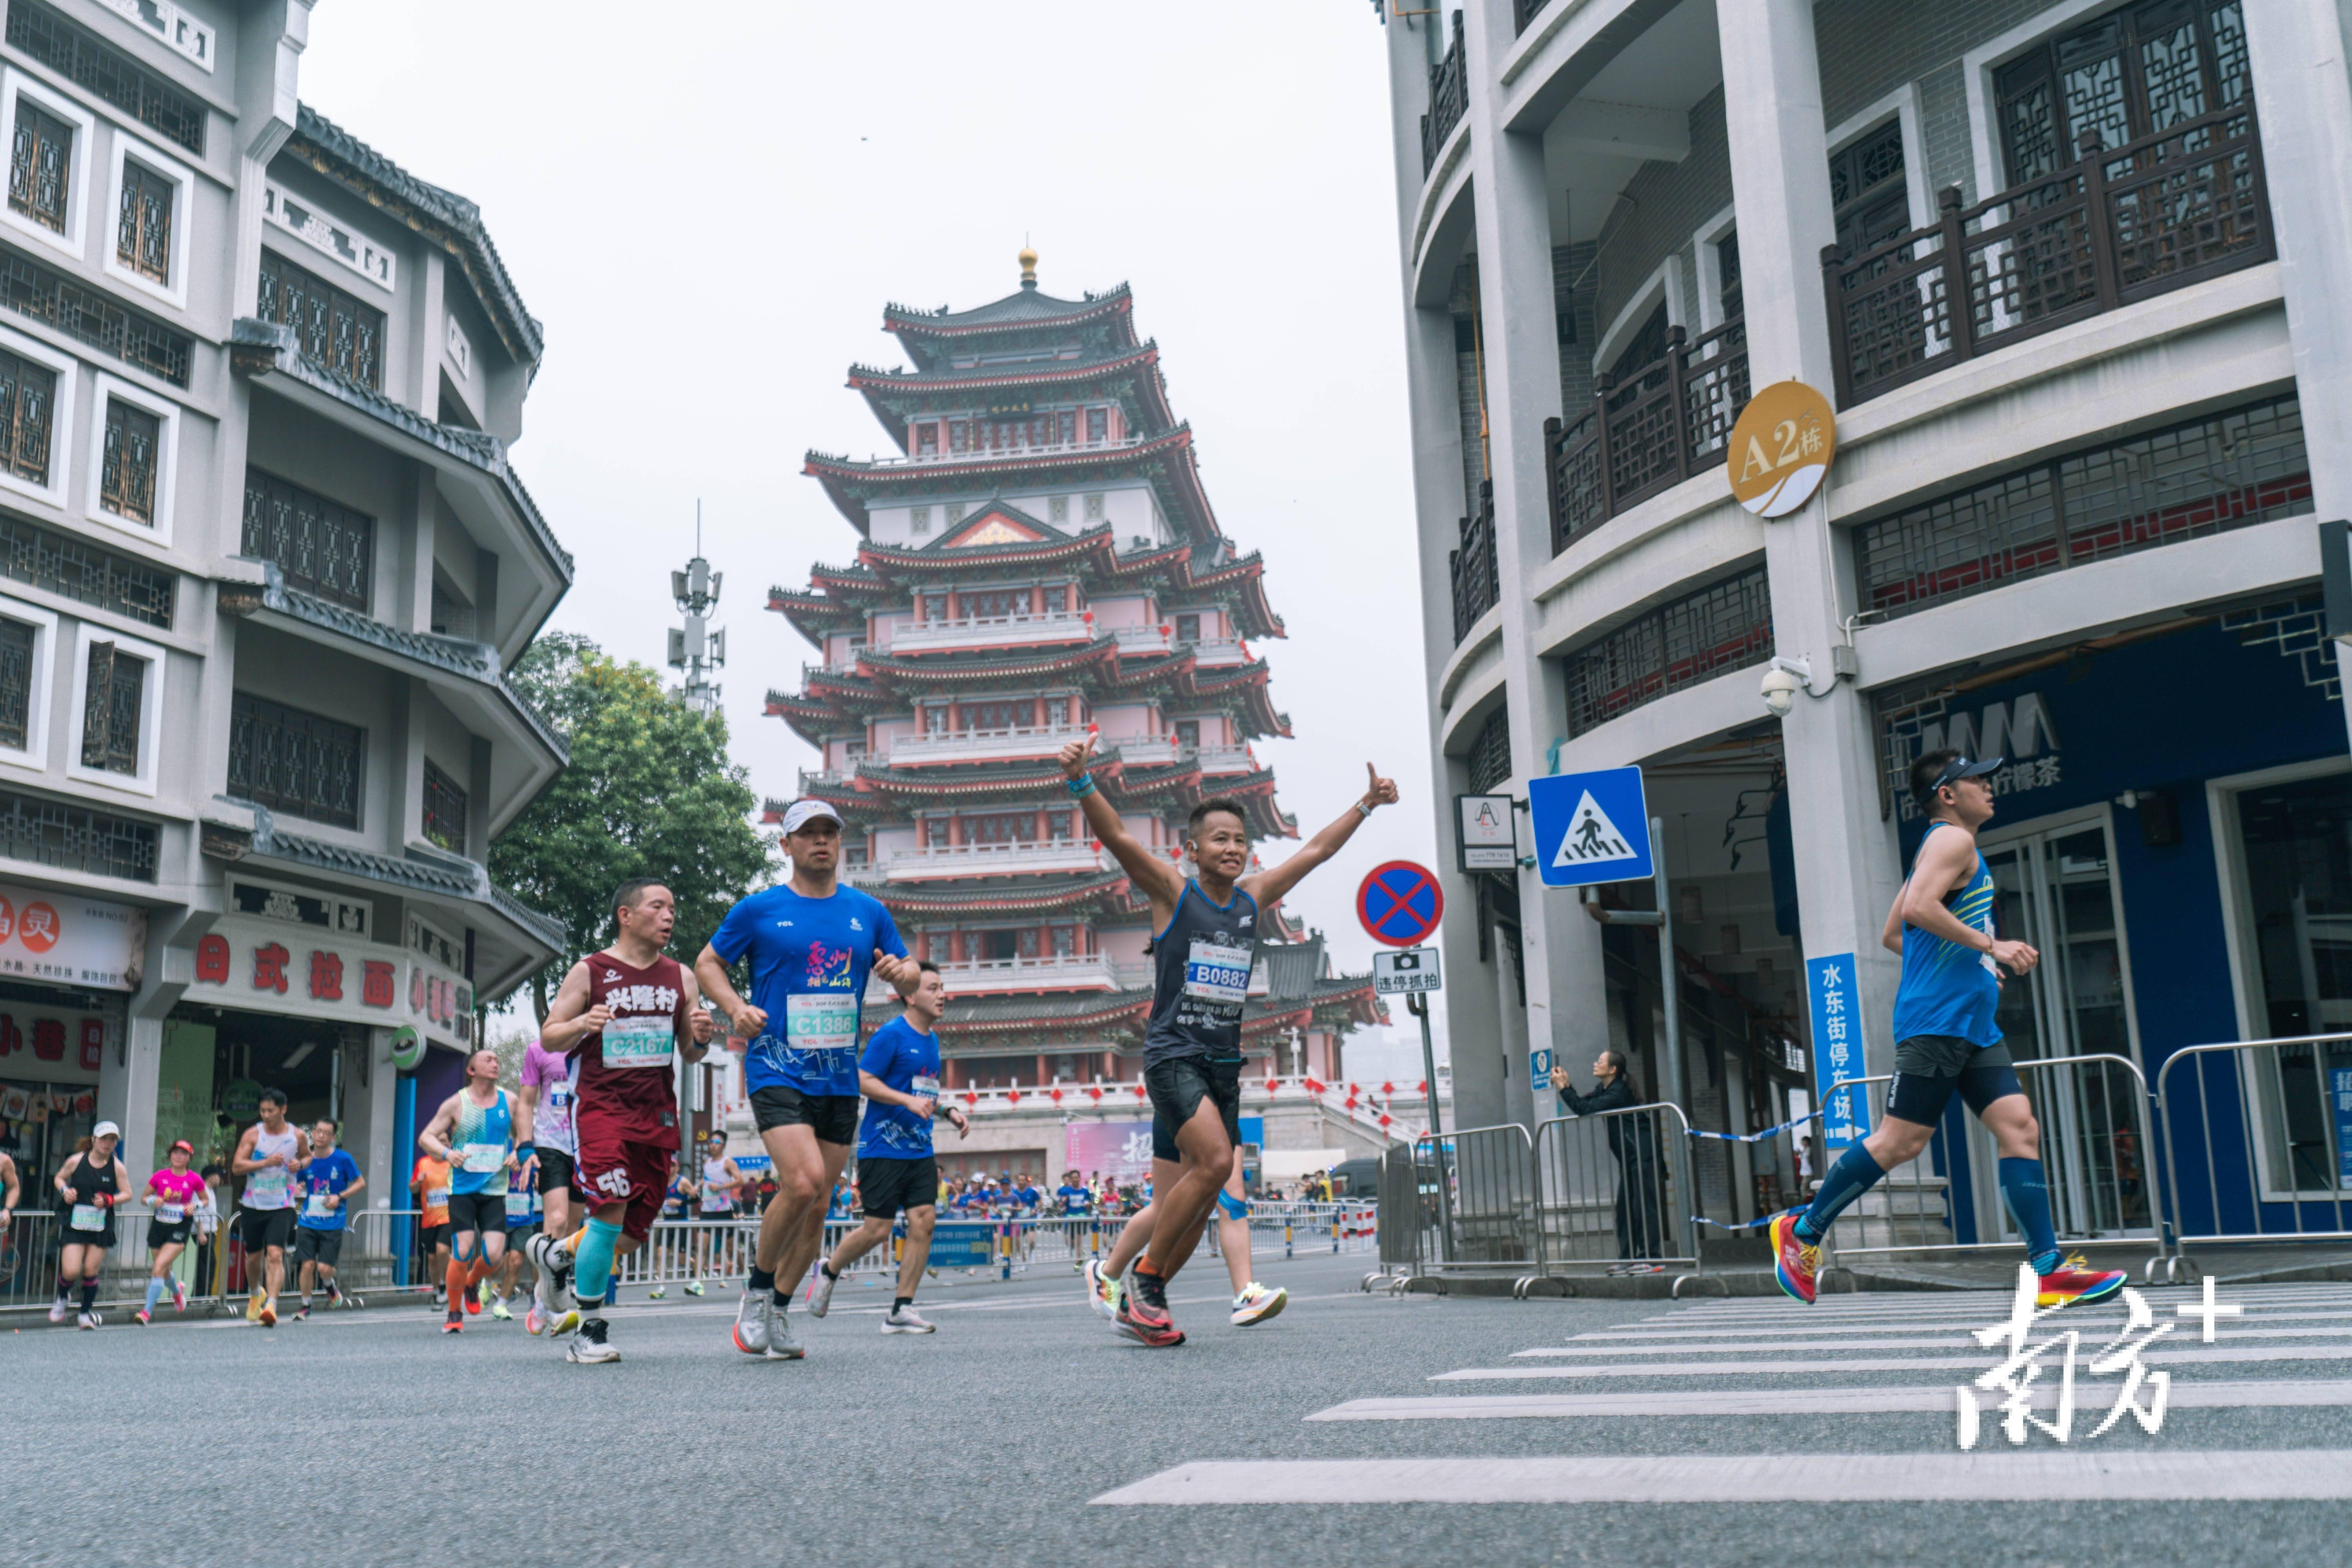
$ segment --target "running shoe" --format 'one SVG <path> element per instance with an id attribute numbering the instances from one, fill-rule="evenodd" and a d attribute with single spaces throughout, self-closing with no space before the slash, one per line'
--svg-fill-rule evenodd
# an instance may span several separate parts
<path id="1" fill-rule="evenodd" d="M 492 1294 L 488 1310 L 490 1316 L 498 1321 L 512 1321 L 512 1314 L 509 1307 L 507 1298 L 501 1295 Z"/>
<path id="2" fill-rule="evenodd" d="M 1137 1268 L 1132 1271 L 1119 1303 L 1116 1323 L 1120 1330 L 1141 1343 L 1157 1348 L 1171 1348 L 1183 1342 L 1184 1335 L 1174 1327 L 1166 1299 L 1165 1279 Z"/>
<path id="3" fill-rule="evenodd" d="M 83 1311 L 77 1314 L 77 1328 L 85 1331 L 94 1330 L 99 1327 L 101 1321 L 99 1315 L 93 1311 Z"/>
<path id="4" fill-rule="evenodd" d="M 74 1312 L 65 1300 L 59 1300 L 53 1302 L 48 1311 L 48 1321 L 53 1323 L 63 1324 Z"/>
<path id="5" fill-rule="evenodd" d="M 1785 1212 L 1772 1218 L 1768 1234 L 1776 1258 L 1775 1277 L 1780 1288 L 1790 1297 L 1810 1306 L 1815 1302 L 1820 1247 L 1804 1242 L 1796 1232 L 1798 1215 Z"/>
<path id="6" fill-rule="evenodd" d="M 152 1320 L 150 1312 L 143 1307 L 133 1314 L 132 1321 L 142 1326 L 149 1326 Z"/>
<path id="7" fill-rule="evenodd" d="M 440 1307 L 446 1304 L 446 1289 L 437 1286 L 433 1291 L 432 1303 L 435 1307 Z"/>
<path id="8" fill-rule="evenodd" d="M 275 1301 L 264 1300 L 257 1321 L 264 1327 L 274 1327 L 278 1320 Z"/>
<path id="9" fill-rule="evenodd" d="M 805 1350 L 792 1331 L 787 1311 L 774 1310 L 771 1313 L 769 1340 L 764 1352 L 766 1359 L 783 1360 L 796 1360 L 804 1358 Z"/>
<path id="10" fill-rule="evenodd" d="M 811 1317 L 821 1319 L 826 1315 L 838 1277 L 830 1273 L 824 1259 L 820 1259 L 811 1274 L 807 1293 L 807 1310 Z"/>
<path id="11" fill-rule="evenodd" d="M 541 1336 L 547 1320 L 541 1308 L 535 1300 L 526 1311 L 524 1321 L 527 1333 L 534 1337 Z"/>
<path id="12" fill-rule="evenodd" d="M 543 1235 L 535 1236 L 526 1244 L 526 1253 L 535 1270 L 534 1299 L 551 1320 L 578 1307 L 571 1293 L 570 1255 L 562 1247 L 560 1239 Z"/>
<path id="13" fill-rule="evenodd" d="M 667 1294 L 666 1286 L 656 1283 L 648 1291 L 648 1300 L 661 1300 L 666 1298 Z"/>
<path id="14" fill-rule="evenodd" d="M 740 1299 L 738 1314 L 731 1327 L 732 1339 L 737 1348 L 747 1354 L 760 1355 L 766 1352 L 770 1342 L 772 1302 L 771 1290 L 747 1289 Z"/>
<path id="15" fill-rule="evenodd" d="M 887 1315 L 881 1327 L 881 1332 L 887 1334 L 917 1333 L 928 1333 L 935 1331 L 936 1326 L 919 1315 L 909 1306 L 901 1308 L 895 1308 Z"/>
<path id="16" fill-rule="evenodd" d="M 188 1293 L 184 1283 L 174 1277 L 172 1282 L 175 1310 L 185 1312 L 188 1298 Z"/>
<path id="17" fill-rule="evenodd" d="M 1090 1259 L 1084 1266 L 1090 1307 L 1105 1320 L 1116 1322 L 1123 1287 L 1119 1278 L 1108 1273 L 1099 1259 Z"/>
<path id="18" fill-rule="evenodd" d="M 699 1279 L 696 1279 L 689 1282 L 684 1289 L 686 1295 L 697 1297 L 703 1297 L 706 1293 L 704 1283 Z"/>
<path id="19" fill-rule="evenodd" d="M 2042 1310 L 2092 1304 L 2114 1296 L 2128 1280 L 2126 1270 L 2092 1270 L 2080 1254 L 2066 1257 L 2055 1270 L 2040 1276 L 2036 1305 Z"/>
<path id="20" fill-rule="evenodd" d="M 543 1334 L 550 1339 L 558 1339 L 575 1331 L 583 1321 L 583 1314 L 576 1306 L 551 1314 L 544 1321 Z"/>
<path id="21" fill-rule="evenodd" d="M 308 1320 L 311 1314 L 311 1307 L 307 1303 L 302 1303 L 297 1310 L 291 1316 L 290 1321 L 300 1321 Z"/>
<path id="22" fill-rule="evenodd" d="M 246 1311 L 246 1318 L 250 1322 L 258 1323 L 265 1298 L 261 1293 L 257 1292 L 249 1295 Z"/>
<path id="23" fill-rule="evenodd" d="M 478 1283 L 470 1283 L 465 1287 L 463 1294 L 464 1310 L 469 1315 L 478 1315 L 484 1310 Z"/>
<path id="24" fill-rule="evenodd" d="M 446 1318 L 442 1326 L 441 1331 L 446 1334 L 454 1334 L 461 1332 L 464 1327 L 462 1315 L 453 1315 Z"/>
<path id="25" fill-rule="evenodd" d="M 607 1342 L 607 1323 L 603 1318 L 590 1318 L 581 1322 L 567 1346 L 566 1358 L 568 1362 L 592 1364 L 616 1362 L 620 1359 L 620 1352 Z"/>
<path id="26" fill-rule="evenodd" d="M 1287 1304 L 1287 1288 L 1268 1289 L 1253 1280 L 1234 1297 L 1231 1316 L 1231 1322 L 1236 1326 L 1249 1326 L 1265 1321 L 1278 1315 Z"/>

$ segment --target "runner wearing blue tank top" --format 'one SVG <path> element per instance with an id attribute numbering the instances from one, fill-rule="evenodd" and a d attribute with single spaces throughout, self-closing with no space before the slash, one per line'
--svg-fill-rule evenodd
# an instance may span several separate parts
<path id="1" fill-rule="evenodd" d="M 1995 813 L 1990 777 L 2004 759 L 1974 760 L 1946 748 L 1923 754 L 1910 767 L 1909 788 L 1929 820 L 1911 873 L 1890 912 L 1881 941 L 1903 959 L 1892 1023 L 1896 1047 L 1885 1115 L 1869 1137 L 1849 1147 L 1826 1173 L 1809 1209 L 1776 1215 L 1769 1228 L 1778 1281 L 1785 1293 L 1810 1305 L 1815 1299 L 1821 1241 L 1838 1215 L 1894 1168 L 1921 1155 L 1953 1094 L 1958 1092 L 1997 1142 L 2000 1186 L 2040 1281 L 2038 1306 L 2054 1308 L 2111 1297 L 2126 1280 L 2123 1271 L 2089 1269 L 2058 1247 L 2039 1151 L 2039 1128 L 1995 1019 L 2003 969 L 2021 978 L 2039 963 L 2035 948 L 1996 934 L 1994 879 L 1976 844 L 1976 833 Z"/>
<path id="2" fill-rule="evenodd" d="M 534 1157 L 532 1145 L 517 1142 L 512 1102 L 499 1083 L 501 1068 L 498 1055 L 487 1048 L 475 1051 L 467 1061 L 466 1086 L 444 1102 L 417 1139 L 425 1152 L 448 1163 L 451 1172 L 448 1210 L 454 1247 L 446 1275 L 446 1316 L 443 1332 L 460 1332 L 465 1315 L 481 1311 L 479 1283 L 499 1267 L 507 1243 L 506 1200 L 511 1173 Z"/>
<path id="3" fill-rule="evenodd" d="M 1093 834 L 1150 902 L 1155 988 L 1143 1047 L 1145 1083 L 1156 1116 L 1171 1127 L 1182 1166 L 1174 1182 L 1155 1192 L 1156 1215 L 1149 1251 L 1133 1263 L 1116 1313 L 1118 1329 L 1147 1345 L 1173 1346 L 1184 1342 L 1169 1315 L 1165 1286 L 1194 1250 L 1231 1173 L 1239 1136 L 1238 1117 L 1243 1017 L 1263 916 L 1309 872 L 1333 856 L 1376 807 L 1398 801 L 1397 786 L 1368 764 L 1369 788 L 1358 802 L 1276 867 L 1246 875 L 1252 840 L 1244 805 L 1232 799 L 1208 798 L 1192 809 L 1183 840 L 1199 870 L 1188 879 L 1157 849 L 1139 841 L 1099 791 L 1089 769 L 1096 738 L 1090 733 L 1063 748 L 1059 761 Z"/>

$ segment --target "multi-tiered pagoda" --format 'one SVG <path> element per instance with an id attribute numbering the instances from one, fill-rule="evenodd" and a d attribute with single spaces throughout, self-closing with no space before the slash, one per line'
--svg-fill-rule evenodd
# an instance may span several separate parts
<path id="1" fill-rule="evenodd" d="M 770 691 L 767 707 L 823 753 L 799 790 L 836 803 L 846 820 L 846 874 L 888 905 L 914 951 L 941 964 L 954 1001 L 943 1028 L 950 1088 L 1137 1079 L 1149 993 L 1147 907 L 1064 791 L 1055 755 L 1069 739 L 1097 731 L 1098 784 L 1138 838 L 1176 859 L 1188 810 L 1210 795 L 1243 802 L 1256 836 L 1297 835 L 1249 742 L 1290 732 L 1249 641 L 1285 635 L 1262 590 L 1263 563 L 1223 535 L 1199 480 L 1190 428 L 1171 416 L 1153 342 L 1137 340 L 1128 289 L 1066 301 L 1037 290 L 1034 251 L 1023 251 L 1020 290 L 971 310 L 885 309 L 884 319 L 913 368 L 849 372 L 901 455 L 866 462 L 811 452 L 805 465 L 861 538 L 854 565 L 814 567 L 808 592 L 773 588 L 769 604 L 822 650 L 796 693 Z M 1246 1032 L 1259 1071 L 1340 1079 L 1340 1037 L 1379 1016 L 1368 978 L 1332 976 L 1318 937 L 1277 920 L 1286 950 L 1255 981 Z"/>

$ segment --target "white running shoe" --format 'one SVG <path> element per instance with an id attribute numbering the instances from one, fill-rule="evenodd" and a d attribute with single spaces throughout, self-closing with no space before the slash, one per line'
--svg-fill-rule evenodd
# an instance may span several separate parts
<path id="1" fill-rule="evenodd" d="M 64 1323 L 71 1316 L 75 1315 L 73 1310 L 64 1300 L 54 1300 L 47 1315 L 51 1323 Z"/>
<path id="2" fill-rule="evenodd" d="M 767 1359 L 782 1360 L 796 1360 L 804 1358 L 805 1350 L 794 1335 L 789 1321 L 788 1311 L 772 1310 L 770 1321 L 770 1338 L 764 1352 Z"/>
<path id="3" fill-rule="evenodd" d="M 96 1311 L 84 1311 L 77 1314 L 77 1328 L 86 1331 L 98 1329 L 102 1320 Z"/>
<path id="4" fill-rule="evenodd" d="M 560 1319 L 567 1313 L 575 1313 L 579 1305 L 571 1289 L 572 1270 L 570 1255 L 561 1247 L 561 1239 L 541 1234 L 532 1237 L 526 1246 L 526 1254 L 539 1276 L 534 1287 L 534 1297 L 542 1302 L 551 1319 Z"/>
<path id="5" fill-rule="evenodd" d="M 1253 1280 L 1234 1300 L 1231 1321 L 1234 1326 L 1250 1326 L 1271 1319 L 1283 1311 L 1287 1300 L 1287 1288 L 1276 1288 L 1271 1290 Z"/>
<path id="6" fill-rule="evenodd" d="M 821 1319 L 826 1315 L 837 1277 L 828 1272 L 824 1260 L 820 1259 L 812 1273 L 807 1296 L 807 1309 L 811 1317 Z"/>
<path id="7" fill-rule="evenodd" d="M 685 1293 L 698 1298 L 706 1295 L 706 1290 L 703 1281 L 698 1279 L 689 1282 L 685 1288 Z"/>
<path id="8" fill-rule="evenodd" d="M 594 1364 L 619 1361 L 621 1352 L 607 1342 L 607 1324 L 602 1317 L 583 1321 L 573 1334 L 566 1350 L 566 1361 L 573 1363 Z"/>
<path id="9" fill-rule="evenodd" d="M 1097 1313 L 1108 1321 L 1116 1321 L 1122 1286 L 1118 1277 L 1108 1274 L 1099 1259 L 1089 1259 L 1084 1267 L 1090 1305 Z"/>
<path id="10" fill-rule="evenodd" d="M 648 1292 L 648 1300 L 664 1300 L 667 1295 L 666 1286 L 657 1283 L 651 1288 Z"/>
<path id="11" fill-rule="evenodd" d="M 770 1289 L 745 1289 L 739 1304 L 739 1311 L 731 1330 L 733 1342 L 739 1350 L 748 1354 L 760 1355 L 765 1353 L 770 1342 L 772 1302 Z"/>
<path id="12" fill-rule="evenodd" d="M 903 1308 L 894 1308 L 886 1317 L 879 1331 L 886 1334 L 914 1333 L 928 1333 L 935 1331 L 936 1326 L 922 1317 L 910 1305 Z"/>

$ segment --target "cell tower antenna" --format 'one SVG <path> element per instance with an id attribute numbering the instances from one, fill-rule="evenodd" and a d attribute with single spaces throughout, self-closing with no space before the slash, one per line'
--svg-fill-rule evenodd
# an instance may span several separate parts
<path id="1" fill-rule="evenodd" d="M 717 709 L 722 690 L 709 677 L 726 662 L 726 631 L 709 626 L 710 616 L 720 597 L 723 574 L 711 570 L 702 552 L 702 505 L 697 498 L 695 553 L 684 569 L 671 572 L 673 598 L 685 625 L 668 630 L 668 666 L 686 672 L 680 694 L 683 700 L 707 715 Z"/>

